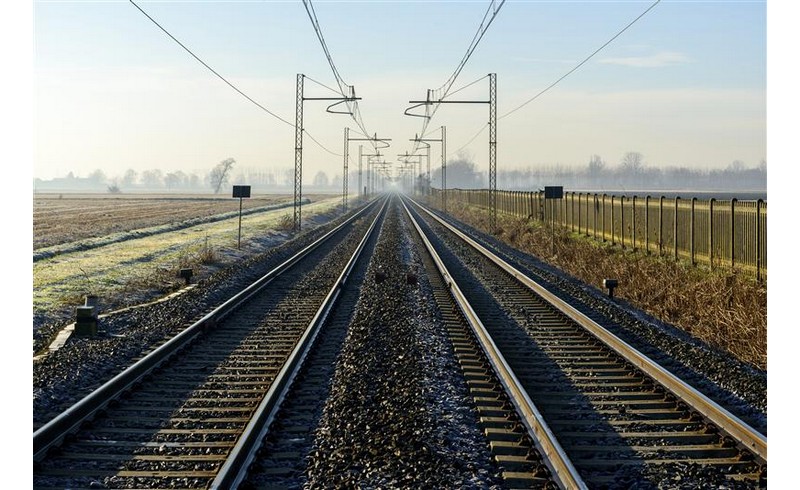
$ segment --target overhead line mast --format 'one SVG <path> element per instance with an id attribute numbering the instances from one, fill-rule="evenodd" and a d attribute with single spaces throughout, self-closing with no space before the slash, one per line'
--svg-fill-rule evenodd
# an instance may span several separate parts
<path id="1" fill-rule="evenodd" d="M 448 100 L 439 100 L 409 101 L 410 104 L 416 104 L 411 108 L 423 105 L 428 106 L 434 104 L 489 104 L 489 124 L 490 128 L 489 141 L 489 194 L 490 228 L 493 233 L 496 229 L 496 156 L 497 136 L 496 125 L 497 121 L 496 110 L 497 89 L 496 86 L 496 73 L 489 73 L 489 100 L 456 100 L 452 101 Z M 443 166 L 443 175 L 442 190 L 443 196 L 442 203 L 443 209 L 446 213 L 446 196 L 447 192 L 446 181 L 446 174 Z M 428 91 L 429 96 L 432 91 Z"/>
<path id="2" fill-rule="evenodd" d="M 359 100 L 355 95 L 354 87 L 349 86 L 349 95 L 341 97 L 304 97 L 304 83 L 305 75 L 297 73 L 296 92 L 295 154 L 294 195 L 294 204 L 293 227 L 295 231 L 301 231 L 302 213 L 302 175 L 303 153 L 303 117 L 304 101 L 308 100 L 317 101 L 328 101 L 332 102 L 325 111 L 332 113 L 343 114 L 351 114 L 348 112 L 332 110 L 333 107 L 342 103 Z"/>

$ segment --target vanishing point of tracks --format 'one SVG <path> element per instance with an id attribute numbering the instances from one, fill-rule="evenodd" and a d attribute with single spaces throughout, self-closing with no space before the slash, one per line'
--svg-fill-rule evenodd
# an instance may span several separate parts
<path id="1" fill-rule="evenodd" d="M 413 204 L 393 198 L 377 202 L 286 263 L 34 433 L 34 488 L 286 488 L 306 486 L 418 487 L 428 485 L 461 487 L 588 488 L 757 488 L 766 487 L 766 438 L 714 403 L 485 250 L 479 251 L 442 221 Z M 460 410 L 448 395 L 447 414 L 419 380 L 419 358 L 435 357 L 414 345 L 415 324 L 441 331 L 448 345 L 445 353 L 461 377 L 449 390 L 462 389 L 468 410 Z M 454 442 L 433 427 L 448 425 L 434 416 L 472 426 L 482 447 L 468 453 L 466 441 Z M 424 292 L 428 306 L 403 310 L 405 297 L 421 299 Z M 421 320 L 405 321 L 415 312 L 426 312 Z M 388 334 L 385 346 L 369 337 Z M 404 244 L 388 248 L 384 242 L 401 240 Z M 355 365 L 360 357 L 365 363 L 360 373 Z M 402 324 L 395 338 L 388 331 Z M 427 425 L 414 419 L 431 419 Z"/>

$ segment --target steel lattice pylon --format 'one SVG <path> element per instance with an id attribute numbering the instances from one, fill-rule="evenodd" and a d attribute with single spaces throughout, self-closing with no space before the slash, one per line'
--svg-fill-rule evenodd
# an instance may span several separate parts
<path id="1" fill-rule="evenodd" d="M 297 74 L 296 97 L 296 112 L 295 135 L 295 163 L 294 186 L 294 210 L 293 227 L 295 231 L 299 231 L 301 224 L 302 186 L 302 168 L 303 148 L 302 144 L 303 138 L 303 94 L 304 74 Z"/>
<path id="2" fill-rule="evenodd" d="M 344 146 L 343 181 L 343 202 L 342 204 L 343 212 L 347 212 L 348 182 L 348 175 L 349 143 L 349 128 L 345 126 L 344 131 Z"/>
<path id="3" fill-rule="evenodd" d="M 497 92 L 496 83 L 496 74 L 492 73 L 490 76 L 490 85 L 489 89 L 490 93 L 489 114 L 489 194 L 490 216 L 490 228 L 494 233 L 496 230 L 497 209 L 496 196 L 497 189 L 496 174 L 496 166 L 497 124 L 496 103 Z"/>

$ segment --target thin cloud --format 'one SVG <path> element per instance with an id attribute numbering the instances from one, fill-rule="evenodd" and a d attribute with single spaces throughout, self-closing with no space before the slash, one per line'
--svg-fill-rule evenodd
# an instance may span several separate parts
<path id="1" fill-rule="evenodd" d="M 688 63 L 691 61 L 688 57 L 681 53 L 675 52 L 667 52 L 665 51 L 648 56 L 608 58 L 597 60 L 601 63 L 621 65 L 626 66 L 648 68 L 655 68 L 675 65 Z"/>

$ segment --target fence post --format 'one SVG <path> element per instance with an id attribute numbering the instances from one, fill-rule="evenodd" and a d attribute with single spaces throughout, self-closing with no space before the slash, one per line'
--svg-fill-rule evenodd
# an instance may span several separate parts
<path id="1" fill-rule="evenodd" d="M 735 268 L 735 205 L 737 201 L 737 198 L 732 198 L 731 201 L 730 215 L 731 233 L 730 245 L 731 255 L 731 268 Z"/>
<path id="2" fill-rule="evenodd" d="M 602 196 L 602 207 L 601 211 L 602 225 L 602 231 L 601 235 L 602 237 L 602 241 L 605 242 L 607 241 L 605 231 L 605 206 L 606 196 L 605 192 Z"/>
<path id="3" fill-rule="evenodd" d="M 612 246 L 616 244 L 615 241 L 615 235 L 614 231 L 615 226 L 614 211 L 614 203 L 615 197 L 613 194 L 611 197 L 610 209 L 611 215 L 611 240 Z"/>
<path id="4" fill-rule="evenodd" d="M 624 194 L 620 196 L 620 208 L 621 212 L 619 218 L 621 234 L 620 232 L 621 245 L 624 250 L 624 201 L 626 197 Z M 613 209 L 613 203 L 612 206 Z"/>
<path id="5" fill-rule="evenodd" d="M 674 232 L 674 257 L 677 262 L 679 257 L 678 246 L 678 219 L 679 205 L 680 197 L 676 196 L 675 200 L 674 213 L 673 234 Z"/>
<path id="6" fill-rule="evenodd" d="M 756 205 L 756 240 L 757 274 L 757 281 L 761 282 L 761 270 L 762 266 L 761 247 L 761 212 L 763 201 L 762 199 L 758 199 Z"/>
<path id="7" fill-rule="evenodd" d="M 658 248 L 659 252 L 659 256 L 663 256 L 663 204 L 665 196 L 661 195 L 659 203 L 659 244 Z"/>
<path id="8" fill-rule="evenodd" d="M 636 200 L 637 196 L 634 194 L 632 202 L 632 248 L 635 252 L 636 248 Z"/>
<path id="9" fill-rule="evenodd" d="M 692 265 L 696 265 L 695 260 L 695 209 L 697 198 L 693 197 L 691 202 L 690 233 L 690 238 L 691 242 L 690 247 L 690 259 Z"/>
<path id="10" fill-rule="evenodd" d="M 645 201 L 645 242 L 646 254 L 649 255 L 649 215 L 650 199 L 650 195 L 647 195 Z"/>
<path id="11" fill-rule="evenodd" d="M 712 197 L 709 201 L 709 256 L 710 266 L 713 270 L 714 266 L 714 217 L 713 210 L 715 199 Z"/>
<path id="12" fill-rule="evenodd" d="M 598 214 L 598 208 L 599 206 L 597 193 L 593 193 L 593 201 L 594 217 L 593 224 L 594 236 L 595 240 L 597 238 L 598 222 L 597 216 Z"/>

